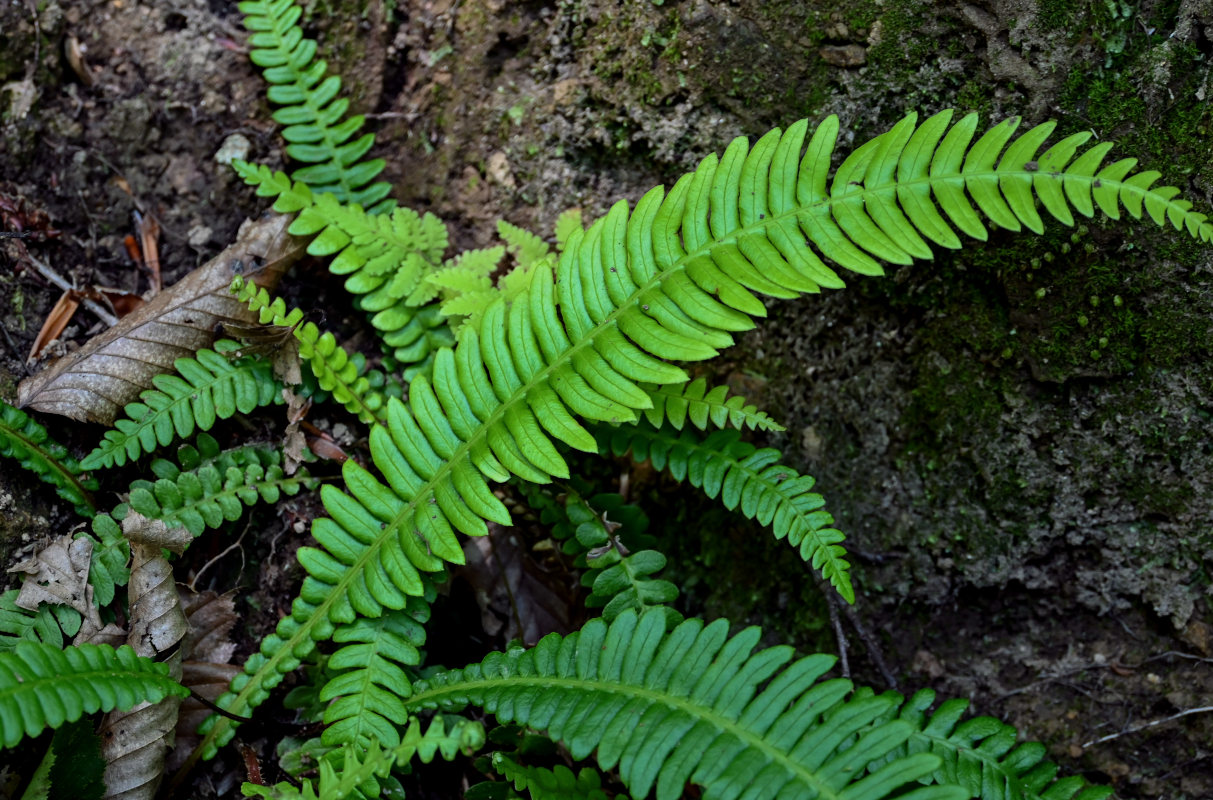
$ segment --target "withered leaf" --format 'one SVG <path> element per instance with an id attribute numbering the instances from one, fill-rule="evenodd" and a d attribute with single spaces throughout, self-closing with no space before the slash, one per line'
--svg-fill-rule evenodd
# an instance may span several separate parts
<path id="1" fill-rule="evenodd" d="M 34 610 L 42 603 L 69 605 L 81 613 L 85 619 L 100 626 L 100 620 L 92 601 L 92 589 L 87 580 L 93 543 L 86 538 L 74 539 L 65 534 L 57 538 L 33 557 L 9 569 L 9 572 L 25 573 L 27 577 L 15 602 L 18 607 Z"/>
<path id="2" fill-rule="evenodd" d="M 152 386 L 153 376 L 174 370 L 174 361 L 212 344 L 221 323 L 250 324 L 256 317 L 227 290 L 235 274 L 242 273 L 261 286 L 272 289 L 285 270 L 304 253 L 305 242 L 287 234 L 288 217 L 273 216 L 257 221 L 245 221 L 234 243 L 209 262 L 197 269 L 73 353 L 52 364 L 48 369 L 22 382 L 18 390 L 19 405 L 84 421 L 112 424 L 126 404 L 137 399 L 140 392 Z"/>
<path id="3" fill-rule="evenodd" d="M 516 530 L 489 523 L 489 536 L 469 538 L 464 545 L 466 564 L 458 568 L 457 574 L 466 579 L 474 590 L 481 612 L 482 626 L 489 635 L 501 635 L 508 640 L 518 638 L 530 646 L 549 632 L 568 633 L 573 627 L 572 616 L 577 605 L 574 587 L 569 584 L 568 577 L 544 569 L 529 552 L 521 535 Z"/>
<path id="4" fill-rule="evenodd" d="M 172 745 L 172 735 L 177 722 L 180 697 L 171 696 L 155 704 L 140 704 L 126 712 L 110 712 L 101 725 L 102 753 L 107 763 L 105 772 L 106 798 L 121 798 L 125 800 L 153 800 L 163 775 L 166 749 Z M 170 665 L 170 675 L 181 681 L 181 653 L 177 646 L 188 631 L 188 625 L 173 578 L 171 567 L 163 556 L 160 545 L 131 542 L 132 564 L 129 588 L 131 627 L 127 641 L 139 655 L 164 660 Z"/>
<path id="5" fill-rule="evenodd" d="M 241 666 L 228 663 L 235 652 L 235 644 L 229 636 L 237 620 L 232 593 L 219 594 L 213 591 L 195 592 L 179 587 L 183 608 L 187 616 L 190 632 L 182 644 L 182 683 L 199 696 L 213 702 L 227 690 L 232 679 L 241 672 Z M 183 764 L 202 738 L 196 733 L 198 727 L 212 712 L 208 707 L 194 697 L 184 699 L 180 707 L 175 736 L 177 744 L 167 758 L 167 770 L 175 770 Z"/>

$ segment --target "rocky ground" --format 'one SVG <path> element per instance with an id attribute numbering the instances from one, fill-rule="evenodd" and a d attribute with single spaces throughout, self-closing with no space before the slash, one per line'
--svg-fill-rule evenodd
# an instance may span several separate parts
<path id="1" fill-rule="evenodd" d="M 1142 725 L 1210 704 L 1213 688 L 1210 572 L 1213 555 L 1213 254 L 1172 231 L 1096 220 L 1070 230 L 1054 223 L 1043 237 L 995 232 L 988 241 L 818 298 L 770 304 L 770 318 L 713 368 L 788 425 L 774 440 L 792 465 L 813 474 L 858 557 L 859 612 L 904 690 L 928 685 L 1006 719 L 1047 744 L 1064 768 L 1115 785 L 1121 798 L 1213 798 L 1213 713 L 1195 713 L 1143 730 Z M 561 210 L 580 206 L 588 218 L 676 177 L 738 135 L 753 136 L 803 117 L 840 116 L 844 148 L 886 129 L 908 111 L 975 110 L 988 122 L 1019 114 L 1030 124 L 1055 118 L 1063 135 L 1085 129 L 1156 170 L 1205 210 L 1213 204 L 1213 4 L 1207 0 L 988 0 L 975 4 L 905 0 L 530 0 L 330 0 L 308 3 L 311 31 L 370 121 L 400 202 L 442 216 L 459 247 L 487 245 L 499 218 L 546 233 Z M 135 209 L 160 220 L 162 268 L 168 283 L 218 252 L 262 205 L 214 156 L 234 133 L 248 139 L 251 158 L 278 167 L 282 150 L 233 3 L 184 0 L 175 4 L 4 0 L 0 8 L 0 213 L 47 233 L 23 242 L 0 240 L 0 396 L 12 401 L 29 346 L 60 291 L 23 265 L 22 246 L 77 285 L 146 289 L 123 248 Z M 694 611 L 763 624 L 778 638 L 809 648 L 834 647 L 820 594 L 784 546 L 691 499 L 685 509 L 656 521 L 697 533 L 668 540 L 675 575 Z M 0 474 L 0 548 L 14 552 L 65 528 L 71 513 L 30 477 L 6 466 Z M 229 585 L 266 584 L 265 570 L 289 592 L 288 548 L 264 542 Z M 883 678 L 852 633 L 852 659 L 859 677 L 879 686 Z M 55 432 L 83 452 L 101 431 L 57 427 Z M 63 338 L 85 340 L 97 322 L 81 311 Z M 635 497 L 672 488 L 645 477 Z M 295 281 L 326 281 L 314 268 Z"/>

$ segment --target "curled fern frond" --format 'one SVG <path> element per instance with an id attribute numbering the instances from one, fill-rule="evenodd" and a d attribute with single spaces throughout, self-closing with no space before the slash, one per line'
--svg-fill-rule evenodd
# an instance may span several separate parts
<path id="1" fill-rule="evenodd" d="M 528 286 L 511 305 L 500 298 L 460 334 L 456 348 L 437 351 L 432 377 L 418 376 L 410 384 L 408 404 L 389 400 L 385 423 L 371 430 L 373 463 L 384 480 L 350 461 L 344 465 L 345 490 L 326 486 L 321 495 L 329 516 L 312 526 L 319 547 L 292 613 L 248 664 L 239 688 L 222 700 L 232 712 L 245 714 L 310 650 L 317 635 L 360 614 L 374 616 L 423 591 L 421 574 L 464 559 L 455 531 L 482 536 L 488 519 L 508 525 L 509 514 L 487 485 L 514 476 L 540 484 L 570 474 L 555 442 L 596 453 L 599 444 L 579 420 L 617 424 L 635 421 L 654 402 L 640 384 L 682 384 L 689 375 L 669 362 L 711 359 L 768 312 L 756 292 L 782 298 L 844 285 L 823 258 L 859 274 L 881 274 L 879 259 L 901 264 L 933 255 L 917 231 L 943 245 L 957 239 L 939 211 L 972 236 L 986 234 L 967 198 L 1000 227 L 1039 229 L 1033 198 L 1064 222 L 1068 203 L 1085 215 L 1095 206 L 1114 216 L 1122 203 L 1130 215 L 1170 221 L 1202 240 L 1213 241 L 1213 226 L 1167 189 L 1149 190 L 1154 175 L 1128 176 L 1132 160 L 1099 168 L 1107 149 L 1102 144 L 1073 159 L 1086 134 L 1074 135 L 1036 156 L 1051 124 L 1010 140 L 1016 121 L 1000 124 L 970 146 L 977 118 L 967 117 L 949 130 L 950 112 L 917 125 L 914 115 L 851 153 L 828 181 L 839 122 L 824 120 L 806 144 L 807 121 L 768 133 L 751 147 L 746 138 L 736 139 L 720 158 L 710 156 L 669 190 L 653 189 L 631 211 L 620 201 L 605 217 L 568 240 L 554 271 L 541 263 L 532 270 Z M 754 480 L 728 479 L 726 499 L 802 536 L 801 549 L 842 593 L 850 589 L 836 534 L 822 523 L 804 530 L 789 519 L 818 511 L 788 503 L 781 493 L 794 486 L 809 504 L 806 480 L 785 470 Z M 204 746 L 207 753 L 234 733 L 227 718 L 215 721 Z M 766 470 L 763 454 L 742 470 Z M 780 473 L 791 487 L 766 487 Z M 732 490 L 751 487 L 734 500 Z"/>
<path id="2" fill-rule="evenodd" d="M 106 431 L 104 440 L 81 462 L 90 469 L 119 466 L 178 438 L 189 438 L 197 430 L 208 431 L 218 419 L 225 419 L 280 400 L 280 385 L 274 380 L 270 363 L 255 357 L 230 358 L 228 354 L 239 351 L 239 344 L 229 340 L 219 340 L 213 349 L 199 350 L 193 358 L 185 357 L 175 360 L 177 374 L 156 376 L 153 381 L 156 388 L 143 391 L 140 402 L 130 403 L 124 408 L 127 418 L 115 422 L 115 430 Z"/>
<path id="3" fill-rule="evenodd" d="M 777 539 L 785 539 L 850 603 L 855 601 L 841 532 L 833 528 L 834 519 L 824 508 L 824 497 L 811 491 L 816 481 L 810 476 L 799 474 L 778 462 L 782 454 L 772 448 L 761 449 L 740 440 L 740 432 L 733 430 L 718 431 L 701 440 L 691 430 L 677 433 L 643 424 L 598 429 L 602 450 L 621 456 L 630 453 L 636 461 L 650 460 L 656 469 L 669 471 L 677 480 L 687 480 L 711 498 L 719 497 L 725 506 L 770 527 Z"/>
<path id="4" fill-rule="evenodd" d="M 66 605 L 42 604 L 32 611 L 17 606 L 15 601 L 21 590 L 13 589 L 0 595 L 0 652 L 12 651 L 21 641 L 42 642 L 60 649 L 64 646 L 64 633 L 70 638 L 78 632 L 82 619 L 79 611 Z"/>
<path id="5" fill-rule="evenodd" d="M 131 484 L 128 506 L 148 519 L 160 519 L 170 526 L 183 527 L 196 537 L 208 528 L 217 528 L 225 521 L 235 521 L 243 515 L 244 508 L 260 501 L 276 503 L 281 495 L 293 496 L 305 488 L 312 489 L 318 484 L 303 467 L 294 476 L 287 476 L 282 467 L 282 453 L 274 448 L 247 446 L 220 452 L 213 438 L 200 439 L 206 456 L 191 448 L 185 450 L 184 465 L 193 464 L 190 468 L 183 469 L 170 461 L 158 458 L 150 467 L 158 477 L 155 482 L 141 479 Z"/>
<path id="6" fill-rule="evenodd" d="M 98 488 L 96 480 L 82 475 L 85 468 L 74 460 L 64 447 L 53 440 L 44 426 L 20 410 L 0 400 L 0 457 L 15 458 L 23 468 L 36 474 L 41 480 L 54 486 L 58 495 L 74 505 L 76 512 L 86 517 L 93 517 L 96 509 L 91 493 Z"/>
<path id="7" fill-rule="evenodd" d="M 699 378 L 682 385 L 644 386 L 652 401 L 654 407 L 644 410 L 645 419 L 654 427 L 659 428 L 665 422 L 680 431 L 688 421 L 701 430 L 706 430 L 709 422 L 717 428 L 732 427 L 741 429 L 746 427 L 766 431 L 784 431 L 784 427 L 741 396 L 737 395 L 729 396 L 728 386 L 719 385 L 708 389 L 706 379 Z"/>
<path id="8" fill-rule="evenodd" d="M 407 707 L 453 710 L 474 704 L 499 718 L 544 730 L 580 760 L 595 752 L 600 767 L 617 772 L 636 798 L 655 790 L 658 800 L 680 798 L 688 781 L 704 786 L 706 796 L 808 797 L 880 800 L 929 779 L 940 764 L 939 757 L 925 752 L 885 759 L 913 734 L 912 724 L 895 718 L 869 728 L 897 702 L 888 696 L 845 699 L 852 686 L 845 680 L 818 681 L 835 660 L 819 654 L 793 661 L 793 648 L 782 646 L 754 652 L 761 631 L 750 627 L 730 639 L 724 619 L 706 626 L 699 620 L 686 620 L 667 634 L 663 614 L 627 611 L 609 625 L 597 618 L 570 636 L 548 635 L 532 649 L 490 654 L 481 664 L 439 674 L 416 684 Z M 969 796 L 958 786 L 919 787 L 909 795 L 918 800 L 963 800 Z"/>
<path id="9" fill-rule="evenodd" d="M 399 744 L 385 749 L 379 742 L 373 741 L 366 747 L 348 744 L 328 754 L 319 762 L 319 781 L 303 780 L 301 788 L 285 781 L 272 787 L 246 783 L 241 786 L 244 797 L 264 797 L 276 800 L 337 800 L 349 797 L 379 796 L 378 780 L 386 777 L 393 768 L 404 768 L 415 756 L 423 763 L 431 763 L 438 754 L 450 762 L 460 754 L 470 755 L 484 745 L 485 735 L 482 723 L 458 718 L 436 716 L 423 734 L 419 720 L 413 718 Z"/>
<path id="10" fill-rule="evenodd" d="M 115 649 L 106 645 L 84 645 L 62 649 L 54 644 L 20 642 L 11 652 L 0 653 L 0 743 L 7 748 L 13 747 L 25 736 L 35 736 L 47 727 L 54 728 L 80 718 L 83 714 L 116 709 L 128 709 L 139 702 L 158 702 L 168 695 L 187 696 L 189 691 L 168 676 L 168 665 L 139 656 L 128 646 Z"/>
<path id="11" fill-rule="evenodd" d="M 333 398 L 365 423 L 379 420 L 384 412 L 384 395 L 371 388 L 370 379 L 359 373 L 358 364 L 338 343 L 331 332 L 323 332 L 312 322 L 302 322 L 304 312 L 296 307 L 288 313 L 282 297 L 272 300 L 266 290 L 237 276 L 233 281 L 232 290 L 253 311 L 258 313 L 260 322 L 290 329 L 299 344 L 300 357 L 308 364 L 321 387 L 332 394 Z"/>
<path id="12" fill-rule="evenodd" d="M 565 765 L 557 765 L 552 769 L 518 764 L 506 754 L 498 752 L 493 754 L 492 763 L 493 769 L 511 782 L 517 791 L 528 791 L 531 800 L 608 800 L 608 796 L 602 788 L 601 775 L 594 769 L 585 766 L 576 775 Z"/>
<path id="13" fill-rule="evenodd" d="M 327 74 L 327 62 L 316 59 L 317 42 L 304 36 L 298 22 L 303 9 L 292 0 L 246 0 L 237 6 L 245 16 L 244 25 L 249 30 L 250 58 L 261 69 L 269 85 L 268 97 L 271 102 L 283 106 L 274 112 L 273 119 L 284 127 L 282 134 L 287 143 L 286 152 L 291 158 L 308 165 L 295 171 L 293 177 L 320 192 L 332 193 L 339 201 L 358 203 L 365 207 L 374 206 L 388 196 L 390 184 L 373 181 L 386 165 L 382 159 L 363 160 L 374 141 L 373 133 L 358 134 L 365 120 L 362 115 L 346 116 L 350 100 L 339 96 L 342 82 L 339 76 Z"/>

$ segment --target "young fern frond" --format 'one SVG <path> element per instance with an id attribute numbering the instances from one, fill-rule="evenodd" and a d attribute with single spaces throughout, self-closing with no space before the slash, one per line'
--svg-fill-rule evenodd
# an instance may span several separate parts
<path id="1" fill-rule="evenodd" d="M 196 431 L 210 430 L 218 419 L 225 419 L 280 400 L 280 386 L 273 377 L 271 366 L 267 361 L 254 357 L 231 358 L 228 354 L 238 351 L 241 345 L 229 340 L 221 340 L 211 349 L 199 350 L 193 358 L 185 357 L 175 360 L 176 375 L 158 375 L 152 380 L 156 388 L 143 391 L 140 402 L 129 403 L 124 410 L 128 418 L 116 421 L 114 430 L 107 431 L 102 442 L 84 458 L 82 464 L 92 469 L 120 466 L 178 438 L 189 438 Z"/>
<path id="2" fill-rule="evenodd" d="M 292 0 L 247 0 L 237 6 L 245 16 L 244 25 L 250 31 L 250 59 L 261 68 L 269 85 L 268 99 L 281 107 L 273 113 L 273 119 L 284 127 L 282 134 L 287 143 L 286 152 L 291 158 L 308 165 L 295 171 L 293 177 L 320 192 L 329 192 L 342 202 L 352 202 L 370 208 L 386 198 L 391 184 L 372 182 L 385 166 L 383 159 L 362 160 L 375 141 L 372 133 L 357 135 L 365 120 L 360 114 L 346 118 L 349 99 L 340 96 L 341 78 L 335 75 L 326 75 L 327 63 L 316 59 L 317 43 L 305 37 L 298 22 L 303 9 Z"/>
<path id="3" fill-rule="evenodd" d="M 733 430 L 717 431 L 702 439 L 689 430 L 678 433 L 641 423 L 634 426 L 602 427 L 598 430 L 602 451 L 621 456 L 630 452 L 636 461 L 650 460 L 656 469 L 669 471 L 677 480 L 687 480 L 711 498 L 719 497 L 727 509 L 740 511 L 746 516 L 770 527 L 777 539 L 785 538 L 849 602 L 855 601 L 841 532 L 832 527 L 834 519 L 824 508 L 825 502 L 822 496 L 811 491 L 816 481 L 810 476 L 802 475 L 779 463 L 780 452 L 771 448 L 760 449 L 740 439 L 740 432 Z"/>
<path id="4" fill-rule="evenodd" d="M 817 127 L 802 158 L 807 122 L 765 135 L 751 148 L 744 137 L 733 141 L 721 159 L 711 156 L 667 194 L 659 187 L 645 195 L 631 213 L 622 202 L 582 234 L 573 232 L 554 271 L 541 264 L 532 271 L 529 286 L 512 304 L 495 301 L 475 327 L 464 328 L 455 349 L 437 351 L 432 378 L 417 376 L 410 385 L 408 406 L 390 399 L 385 424 L 372 428 L 371 455 L 386 484 L 350 460 L 342 467 L 347 491 L 327 486 L 321 492 L 329 516 L 312 526 L 320 549 L 300 551 L 309 574 L 291 611 L 222 701 L 231 712 L 245 714 L 329 632 L 359 614 L 373 617 L 423 591 L 420 573 L 464 560 L 455 531 L 482 536 L 486 519 L 508 524 L 510 517 L 487 483 L 517 476 L 540 484 L 569 473 L 553 440 L 593 453 L 599 444 L 576 418 L 615 424 L 633 421 L 654 402 L 639 384 L 681 384 L 688 374 L 661 359 L 692 361 L 711 358 L 767 311 L 753 291 L 784 298 L 843 284 L 822 256 L 859 274 L 880 274 L 878 258 L 899 263 L 932 256 L 918 232 L 944 245 L 958 241 L 939 209 L 967 234 L 986 235 L 967 198 L 1000 227 L 1039 229 L 1033 196 L 1062 221 L 1072 221 L 1068 206 L 1093 214 L 1093 202 L 1112 216 L 1122 202 L 1130 215 L 1170 222 L 1209 242 L 1213 227 L 1169 189 L 1150 190 L 1151 174 L 1128 178 L 1131 162 L 1099 168 L 1108 149 L 1101 144 L 1074 159 L 1076 148 L 1089 134 L 1074 135 L 1036 156 L 1052 125 L 1046 123 L 1007 145 L 1017 121 L 997 125 L 971 146 L 975 115 L 948 129 L 949 111 L 915 127 L 915 114 L 850 154 L 826 186 L 839 123 L 831 117 Z M 834 539 L 805 535 L 809 553 L 841 592 L 849 585 Z M 214 719 L 204 745 L 207 754 L 233 734 L 230 719 Z"/>
<path id="5" fill-rule="evenodd" d="M 420 720 L 413 718 L 399 744 L 385 748 L 375 740 L 366 747 L 347 745 L 330 753 L 319 762 L 319 781 L 304 780 L 301 787 L 285 782 L 269 787 L 245 782 L 241 788 L 244 797 L 264 797 L 278 800 L 338 800 L 348 797 L 363 797 L 368 784 L 374 787 L 373 796 L 378 797 L 378 780 L 386 777 L 393 768 L 404 768 L 415 756 L 423 763 L 431 763 L 437 755 L 450 762 L 460 755 L 470 755 L 481 748 L 486 740 L 482 723 L 455 717 L 436 716 L 426 731 L 422 734 Z"/>
<path id="6" fill-rule="evenodd" d="M 412 682 L 402 667 L 417 667 L 421 662 L 420 648 L 426 643 L 424 623 L 428 621 L 433 594 L 431 590 L 429 599 L 410 597 L 405 609 L 386 613 L 373 619 L 360 618 L 335 630 L 332 640 L 344 645 L 329 658 L 328 667 L 340 671 L 321 688 L 319 700 L 328 704 L 323 715 L 327 726 L 322 735 L 323 744 L 331 746 L 349 743 L 364 747 L 374 741 L 393 748 L 401 742 L 401 732 L 409 720 L 402 701 L 410 694 Z"/>
<path id="7" fill-rule="evenodd" d="M 237 276 L 233 281 L 232 290 L 253 311 L 257 312 L 261 323 L 290 329 L 299 344 L 300 357 L 308 364 L 321 387 L 332 394 L 333 398 L 365 423 L 381 420 L 384 412 L 384 395 L 372 389 L 369 378 L 359 374 L 358 365 L 338 343 L 331 332 L 323 332 L 312 322 L 302 322 L 303 310 L 296 308 L 287 313 L 285 303 L 280 297 L 272 300 L 266 290 Z"/>
<path id="8" fill-rule="evenodd" d="M 502 752 L 493 753 L 492 762 L 493 769 L 507 779 L 518 792 L 527 791 L 531 800 L 610 800 L 602 787 L 601 775 L 594 769 L 585 766 L 576 775 L 566 766 L 558 765 L 551 769 L 541 767 L 520 765 Z"/>
<path id="9" fill-rule="evenodd" d="M 567 747 L 576 760 L 595 753 L 600 767 L 617 772 L 634 797 L 645 797 L 655 788 L 658 800 L 680 798 L 688 781 L 704 787 L 706 796 L 803 797 L 855 800 L 904 796 L 922 800 L 965 800 L 969 794 L 955 786 L 920 787 L 906 796 L 898 792 L 930 778 L 941 762 L 938 756 L 925 752 L 887 758 L 914 733 L 913 725 L 902 719 L 888 719 L 873 727 L 897 703 L 889 696 L 844 699 L 852 684 L 845 680 L 818 681 L 834 662 L 833 656 L 814 655 L 792 662 L 793 650 L 785 645 L 754 652 L 761 632 L 753 626 L 728 639 L 728 621 L 686 620 L 667 634 L 664 616 L 655 610 L 640 617 L 628 610 L 609 625 L 597 618 L 570 636 L 548 635 L 532 649 L 490 654 L 481 664 L 439 674 L 416 684 L 408 708 L 454 710 L 473 704 L 498 717 L 541 730 Z"/>
<path id="10" fill-rule="evenodd" d="M 15 601 L 21 590 L 13 589 L 0 594 L 0 652 L 12 651 L 21 641 L 41 642 L 62 649 L 64 645 L 64 635 L 73 636 L 78 632 L 82 620 L 80 612 L 66 605 L 52 604 L 41 604 L 33 611 L 17 606 Z"/>
<path id="11" fill-rule="evenodd" d="M 79 515 L 92 518 L 96 509 L 91 493 L 98 488 L 96 480 L 83 476 L 84 467 L 77 463 L 63 446 L 53 440 L 44 426 L 20 410 L 0 400 L 0 457 L 15 458 L 23 468 L 37 475 L 41 480 L 54 486 L 58 495 L 72 504 Z"/>
<path id="12" fill-rule="evenodd" d="M 51 643 L 20 642 L 11 652 L 0 652 L 0 745 L 11 749 L 25 736 L 35 736 L 47 727 L 54 728 L 80 718 L 85 713 L 129 708 L 139 702 L 157 702 L 168 695 L 187 696 L 189 691 L 168 676 L 168 665 L 139 656 L 128 646 L 115 649 L 107 645 L 84 645 L 63 649 Z"/>
<path id="13" fill-rule="evenodd" d="M 196 537 L 208 528 L 214 528 L 243 516 L 244 508 L 260 501 L 276 503 L 281 495 L 293 496 L 303 489 L 314 489 L 318 482 L 302 467 L 294 476 L 287 476 L 282 467 L 282 453 L 275 448 L 247 446 L 221 452 L 212 438 L 204 435 L 199 441 L 200 452 L 191 447 L 182 449 L 182 468 L 167 460 L 157 459 L 150 468 L 158 478 L 155 482 L 141 479 L 132 483 L 127 506 L 145 517 L 162 520 L 170 526 L 183 527 Z M 124 517 L 124 512 L 116 510 L 115 515 Z"/>
<path id="14" fill-rule="evenodd" d="M 657 429 L 667 422 L 675 429 L 682 430 L 688 421 L 701 430 L 706 430 L 709 423 L 718 428 L 733 427 L 739 429 L 746 428 L 768 431 L 784 431 L 784 427 L 740 395 L 728 396 L 728 387 L 721 385 L 708 389 L 705 378 L 698 378 L 683 385 L 642 386 L 649 394 L 654 407 L 644 410 L 645 419 Z"/>

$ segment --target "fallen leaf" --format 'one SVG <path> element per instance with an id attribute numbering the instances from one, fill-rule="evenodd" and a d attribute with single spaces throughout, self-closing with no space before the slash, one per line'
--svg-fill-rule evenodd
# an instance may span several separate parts
<path id="1" fill-rule="evenodd" d="M 105 773 L 106 797 L 124 800 L 153 800 L 163 776 L 166 751 L 172 744 L 180 703 L 180 697 L 171 696 L 158 703 L 138 705 L 126 712 L 112 712 L 106 715 L 101 725 L 102 753 L 107 763 Z M 131 538 L 132 563 L 129 587 L 131 626 L 127 641 L 139 655 L 160 659 L 169 664 L 171 676 L 179 681 L 182 677 L 180 643 L 188 631 L 188 625 L 169 564 L 162 554 L 162 546 L 143 542 L 138 524 L 124 525 L 124 533 Z M 126 519 L 140 516 L 132 511 Z"/>
<path id="2" fill-rule="evenodd" d="M 36 610 L 41 603 L 68 605 L 80 612 L 86 621 L 91 620 L 98 629 L 101 622 L 92 601 L 92 589 L 87 580 L 93 544 L 88 538 L 72 539 L 67 534 L 57 538 L 33 557 L 7 570 L 28 575 L 15 602 L 17 606 L 29 610 Z"/>
<path id="3" fill-rule="evenodd" d="M 526 645 L 532 645 L 549 632 L 568 633 L 573 627 L 572 615 L 576 606 L 575 588 L 569 584 L 566 576 L 547 571 L 533 558 L 516 530 L 489 523 L 489 536 L 469 538 L 464 545 L 466 563 L 456 571 L 472 585 L 481 610 L 482 626 L 489 635 L 502 635 L 506 640 L 521 639 Z"/>
<path id="4" fill-rule="evenodd" d="M 162 520 L 148 518 L 130 509 L 122 522 L 123 535 L 133 544 L 137 543 L 161 547 L 179 555 L 192 543 L 194 537 L 189 531 L 180 526 L 170 527 Z"/>
<path id="5" fill-rule="evenodd" d="M 236 645 L 229 636 L 237 620 L 232 592 L 220 594 L 213 591 L 193 592 L 183 588 L 179 592 L 190 630 L 181 647 L 183 661 L 181 682 L 196 694 L 212 703 L 227 690 L 232 679 L 241 672 L 241 666 L 228 663 L 234 654 Z M 197 698 L 184 698 L 179 710 L 175 735 L 176 743 L 166 762 L 167 770 L 176 770 L 185 762 L 201 738 L 196 732 L 198 727 L 213 711 Z"/>
<path id="6" fill-rule="evenodd" d="M 140 250 L 142 255 L 143 265 L 150 273 L 151 289 L 151 295 L 156 296 L 163 288 L 160 267 L 160 261 L 158 247 L 158 238 L 160 231 L 160 225 L 154 217 L 135 211 L 134 218 L 140 239 Z"/>
<path id="7" fill-rule="evenodd" d="M 38 358 L 47 344 L 61 335 L 74 315 L 80 304 L 80 294 L 74 290 L 69 290 L 62 293 L 59 299 L 47 316 L 32 346 L 27 359 L 27 364 L 33 364 Z"/>
<path id="8" fill-rule="evenodd" d="M 154 375 L 173 371 L 175 360 L 214 343 L 216 329 L 221 323 L 250 324 L 257 317 L 227 291 L 233 277 L 242 273 L 261 286 L 272 288 L 288 267 L 304 253 L 305 242 L 287 234 L 288 217 L 274 216 L 258 221 L 245 221 L 234 244 L 76 351 L 20 384 L 18 392 L 19 406 L 62 415 L 78 420 L 112 425 L 126 404 L 137 399 L 140 392 L 151 387 Z"/>

